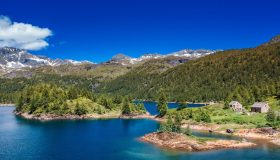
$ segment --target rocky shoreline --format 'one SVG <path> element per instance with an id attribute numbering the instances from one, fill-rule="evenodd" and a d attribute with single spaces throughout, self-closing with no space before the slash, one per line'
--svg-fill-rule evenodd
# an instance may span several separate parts
<path id="1" fill-rule="evenodd" d="M 193 137 L 182 134 L 170 132 L 154 132 L 145 135 L 139 139 L 140 141 L 150 143 L 162 148 L 167 149 L 185 151 L 194 152 L 205 151 L 223 149 L 234 149 L 252 147 L 256 146 L 257 145 L 251 142 L 242 141 L 230 140 L 221 140 L 211 139 L 203 141 L 200 141 L 200 140 Z"/>
<path id="2" fill-rule="evenodd" d="M 64 115 L 48 114 L 35 115 L 26 113 L 19 112 L 15 112 L 16 115 L 22 117 L 26 119 L 38 120 L 42 121 L 61 120 L 73 120 L 92 119 L 114 119 L 118 118 L 127 119 L 153 119 L 154 117 L 147 113 L 146 114 L 136 115 L 122 115 L 118 112 L 109 113 L 105 114 L 94 114 L 76 115 L 72 115 L 68 114 Z"/>

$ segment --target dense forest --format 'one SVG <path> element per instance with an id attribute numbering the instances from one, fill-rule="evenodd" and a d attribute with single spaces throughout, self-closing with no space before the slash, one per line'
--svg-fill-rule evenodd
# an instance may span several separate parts
<path id="1" fill-rule="evenodd" d="M 70 75 L 62 76 L 55 74 L 39 74 L 35 76 L 31 78 L 29 78 L 21 77 L 9 79 L 11 78 L 4 78 L 0 79 L 0 103 L 15 103 L 19 96 L 20 92 L 22 92 L 25 87 L 34 85 L 42 83 L 52 83 L 57 85 L 63 88 L 65 88 L 68 86 L 72 86 L 89 91 L 91 91 L 95 89 L 95 85 L 99 83 L 98 82 L 97 80 L 93 78 L 80 77 L 75 75 Z"/>
<path id="2" fill-rule="evenodd" d="M 62 115 L 73 115 L 96 114 L 103 114 L 113 112 L 121 113 L 125 115 L 134 115 L 143 114 L 147 112 L 142 104 L 136 104 L 132 103 L 132 100 L 128 97 L 115 96 L 111 97 L 104 95 L 96 95 L 89 91 L 71 86 L 65 87 L 67 88 L 62 88 L 54 84 L 48 84 L 42 83 L 36 85 L 30 86 L 23 89 L 19 96 L 16 107 L 16 111 L 20 113 L 27 113 L 35 115 L 47 114 Z"/>
<path id="3" fill-rule="evenodd" d="M 263 45 L 254 48 L 238 50 L 232 50 L 222 51 L 212 55 L 206 56 L 197 60 L 189 61 L 183 64 L 167 70 L 163 72 L 153 72 L 153 68 L 147 65 L 142 65 L 115 79 L 105 84 L 105 88 L 100 88 L 100 92 L 107 93 L 119 94 L 123 95 L 130 94 L 134 97 L 141 99 L 154 99 L 162 88 L 168 96 L 169 100 L 178 101 L 185 100 L 193 102 L 229 100 L 236 99 L 246 104 L 262 100 L 268 96 L 275 95 L 279 95 L 280 89 L 280 44 L 277 40 L 276 42 Z"/>

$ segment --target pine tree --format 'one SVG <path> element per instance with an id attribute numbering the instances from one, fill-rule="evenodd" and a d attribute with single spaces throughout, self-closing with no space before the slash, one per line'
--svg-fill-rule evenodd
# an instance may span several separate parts
<path id="1" fill-rule="evenodd" d="M 16 111 L 21 111 L 23 107 L 24 104 L 23 95 L 21 94 L 17 102 L 16 109 Z"/>
<path id="2" fill-rule="evenodd" d="M 128 99 L 127 96 L 124 100 L 122 107 L 122 113 L 123 115 L 127 115 L 131 114 L 132 111 L 131 110 L 130 104 Z"/>
<path id="3" fill-rule="evenodd" d="M 172 116 L 168 116 L 167 122 L 165 123 L 161 123 L 160 126 L 159 130 L 157 131 L 162 132 L 172 132 L 174 127 L 173 126 L 174 124 L 171 117 Z"/>
<path id="4" fill-rule="evenodd" d="M 168 109 L 166 96 L 163 92 L 160 94 L 160 96 L 158 100 L 157 109 L 159 113 L 159 115 L 157 116 L 161 117 L 165 116 L 167 112 Z"/>
<path id="5" fill-rule="evenodd" d="M 111 110 L 113 107 L 112 101 L 108 98 L 104 96 L 101 96 L 99 102 L 99 103 L 105 107 L 107 109 Z"/>
<path id="6" fill-rule="evenodd" d="M 266 118 L 268 122 L 274 122 L 276 119 L 277 118 L 275 113 L 272 109 L 269 109 L 268 113 L 267 111 L 267 115 Z"/>
<path id="7" fill-rule="evenodd" d="M 176 113 L 174 121 L 174 123 L 172 131 L 178 133 L 182 132 L 181 131 L 182 118 L 180 114 L 178 113 Z"/>
<path id="8" fill-rule="evenodd" d="M 113 102 L 113 103 L 118 104 L 118 105 L 122 103 L 122 97 L 118 95 L 116 95 L 115 97 L 114 95 Z"/>
<path id="9" fill-rule="evenodd" d="M 75 108 L 75 114 L 80 115 L 86 114 L 87 112 L 86 108 L 80 105 L 79 104 L 77 101 Z"/>

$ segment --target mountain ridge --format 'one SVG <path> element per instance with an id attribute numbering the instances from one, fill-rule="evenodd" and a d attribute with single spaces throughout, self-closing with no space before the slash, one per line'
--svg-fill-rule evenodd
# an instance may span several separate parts
<path id="1" fill-rule="evenodd" d="M 69 65 L 94 64 L 93 62 L 87 61 L 77 61 L 69 59 L 52 59 L 48 57 L 40 55 L 35 55 L 28 52 L 28 51 L 11 47 L 4 47 L 0 49 L 0 72 L 8 73 L 14 71 L 31 68 L 36 68 L 45 66 L 58 67 L 56 66 Z M 188 60 L 199 58 L 211 54 L 213 54 L 217 51 L 213 50 L 204 50 L 202 49 L 198 50 L 194 50 L 186 49 L 175 52 L 170 53 L 165 55 L 156 53 L 152 53 L 144 54 L 137 58 L 135 58 L 122 54 L 118 54 L 114 56 L 106 62 L 99 64 L 111 64 L 127 66 L 142 63 L 149 60 L 154 59 L 162 59 L 175 57 L 178 62 L 170 62 L 176 64 L 180 61 L 177 60 L 181 58 L 180 63 L 184 62 Z"/>
<path id="2" fill-rule="evenodd" d="M 128 95 L 136 99 L 156 100 L 160 91 L 165 92 L 170 101 L 178 101 L 182 100 L 191 102 L 220 101 L 224 101 L 230 96 L 234 99 L 239 100 L 240 96 L 249 101 L 239 101 L 245 104 L 254 101 L 262 101 L 265 96 L 280 95 L 280 42 L 274 41 L 274 43 L 265 45 L 265 43 L 253 48 L 237 49 L 216 52 L 196 59 L 192 59 L 173 56 L 162 58 L 154 58 L 132 65 L 124 65 L 116 63 L 73 65 L 64 65 L 53 67 L 52 66 L 35 68 L 24 72 L 14 73 L 5 74 L 0 79 L 0 90 L 7 101 L 14 101 L 17 97 L 13 95 L 20 92 L 25 86 L 40 83 L 54 83 L 60 86 L 74 86 L 92 91 L 95 94 L 122 95 L 126 96 Z M 123 55 L 115 57 L 122 59 L 128 59 L 128 57 Z M 158 56 L 154 54 L 150 55 L 142 55 L 149 57 Z"/>
<path id="3" fill-rule="evenodd" d="M 197 101 L 197 102 L 214 100 L 218 101 L 223 100 L 229 95 L 238 93 L 238 96 L 248 96 L 256 98 L 260 101 L 263 96 L 272 95 L 276 92 L 267 92 L 268 88 L 272 88 L 271 91 L 280 91 L 280 41 L 274 38 L 271 44 L 265 43 L 254 48 L 240 49 L 222 51 L 190 61 L 174 67 L 164 68 L 164 65 L 159 65 L 157 66 L 147 63 L 131 70 L 125 74 L 105 84 L 98 89 L 102 93 L 108 93 L 118 95 L 130 95 L 137 99 L 155 99 L 159 91 L 163 90 L 172 101 L 177 100 Z"/>
<path id="4" fill-rule="evenodd" d="M 154 59 L 161 59 L 171 57 L 179 57 L 183 59 L 194 59 L 202 57 L 208 55 L 213 54 L 221 50 L 213 50 L 199 49 L 195 50 L 189 49 L 184 49 L 178 51 L 166 54 L 152 53 L 148 53 L 144 54 L 137 58 L 131 57 L 126 55 L 122 53 L 120 53 L 112 57 L 109 61 L 105 62 L 106 63 L 111 63 L 125 65 L 131 65 L 139 63 L 147 60 Z"/>
<path id="5" fill-rule="evenodd" d="M 0 48 L 0 69 L 1 69 L 5 71 L 16 70 L 24 68 L 30 68 L 44 66 L 56 66 L 68 64 L 79 65 L 77 64 L 91 63 L 93 62 L 88 61 L 77 61 L 69 59 L 63 59 L 65 60 L 59 59 L 52 59 L 45 56 L 32 54 L 25 50 L 11 47 L 2 47 L 4 48 Z"/>

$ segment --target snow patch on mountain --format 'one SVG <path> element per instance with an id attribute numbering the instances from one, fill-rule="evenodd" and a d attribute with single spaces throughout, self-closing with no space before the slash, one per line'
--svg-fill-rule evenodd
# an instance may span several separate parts
<path id="1" fill-rule="evenodd" d="M 124 65 L 129 65 L 138 63 L 146 60 L 153 59 L 157 59 L 169 57 L 178 57 L 184 59 L 195 59 L 208 55 L 213 54 L 217 52 L 216 50 L 207 50 L 201 49 L 197 50 L 186 49 L 164 55 L 162 54 L 157 54 L 159 53 L 151 54 L 145 54 L 138 58 L 134 58 L 127 56 L 123 54 L 119 54 L 115 55 L 112 59 L 105 63 L 112 63 Z"/>
<path id="2" fill-rule="evenodd" d="M 54 60 L 47 57 L 41 56 L 33 55 L 27 52 L 26 50 L 18 49 L 10 47 L 2 47 L 4 48 L 0 48 L 0 68 L 5 71 L 15 70 L 25 68 L 30 68 L 44 66 L 57 66 L 67 64 L 78 65 L 86 63 L 91 63 L 93 62 L 87 61 L 82 61 L 68 60 L 54 59 Z"/>

